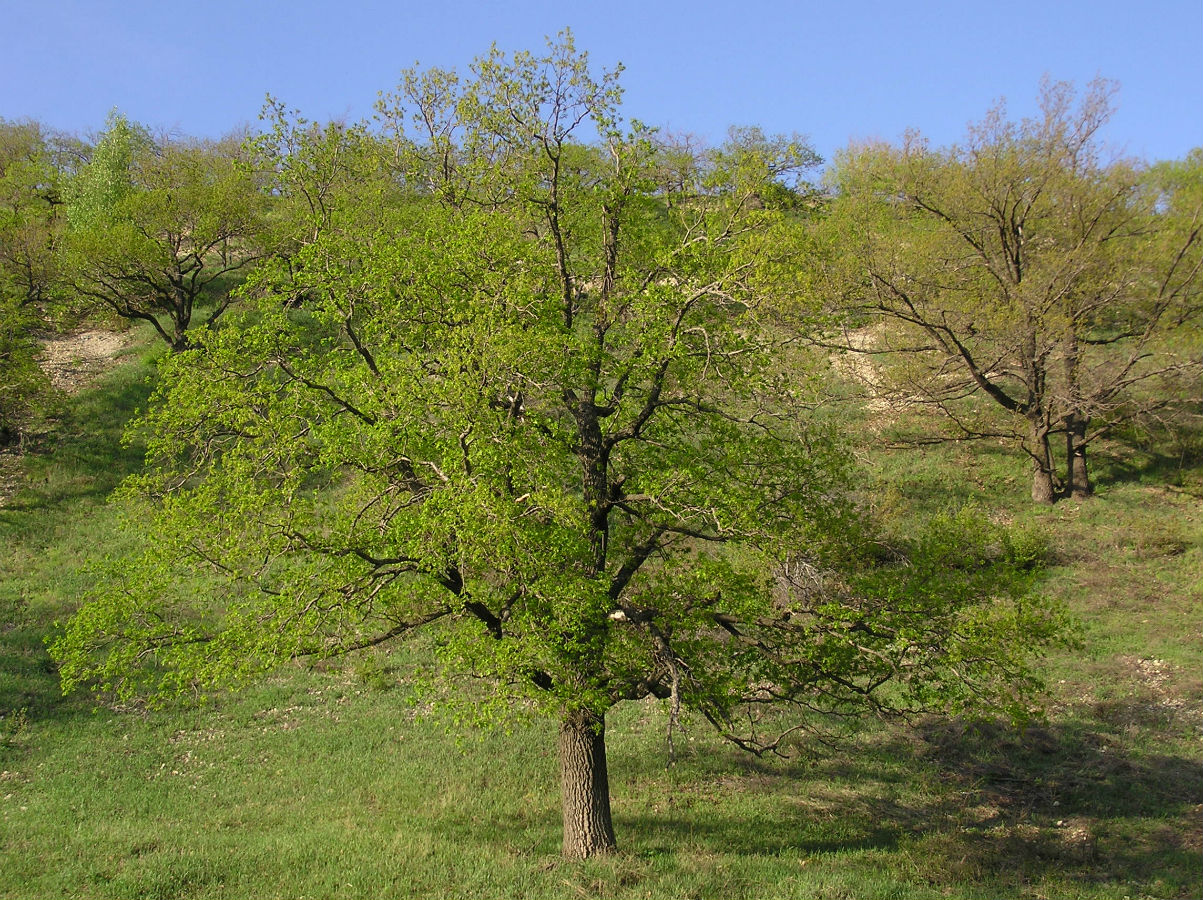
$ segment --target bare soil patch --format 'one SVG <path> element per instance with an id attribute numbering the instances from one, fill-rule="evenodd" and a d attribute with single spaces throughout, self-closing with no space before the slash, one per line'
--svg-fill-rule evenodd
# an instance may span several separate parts
<path id="1" fill-rule="evenodd" d="M 42 341 L 43 349 L 38 362 L 55 388 L 68 394 L 75 394 L 90 386 L 104 373 L 115 366 L 117 357 L 134 342 L 129 334 L 93 329 L 69 335 L 49 337 Z M 23 476 L 19 446 L 0 450 L 0 508 L 18 491 Z"/>
<path id="2" fill-rule="evenodd" d="M 51 338 L 44 341 L 40 364 L 56 388 L 67 393 L 76 393 L 88 386 L 115 364 L 115 358 L 132 343 L 129 335 L 101 330 L 89 330 L 70 335 Z"/>

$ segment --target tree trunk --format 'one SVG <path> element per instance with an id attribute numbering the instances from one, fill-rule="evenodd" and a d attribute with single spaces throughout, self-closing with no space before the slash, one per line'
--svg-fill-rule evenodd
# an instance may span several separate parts
<path id="1" fill-rule="evenodd" d="M 1032 425 L 1031 441 L 1033 445 L 1031 451 L 1033 462 L 1033 478 L 1031 494 L 1034 503 L 1053 504 L 1056 499 L 1056 488 L 1052 463 L 1052 456 L 1048 438 L 1048 430 L 1040 423 L 1036 423 Z"/>
<path id="2" fill-rule="evenodd" d="M 173 332 L 170 346 L 173 352 L 179 352 L 188 349 L 190 343 L 188 331 L 188 326 L 190 322 L 190 314 L 177 310 L 172 317 Z"/>
<path id="3" fill-rule="evenodd" d="M 571 710 L 566 713 L 561 723 L 559 737 L 563 818 L 563 855 L 572 858 L 582 858 L 615 852 L 616 846 L 611 815 L 605 745 L 604 718 L 588 710 Z"/>
<path id="4" fill-rule="evenodd" d="M 1066 436 L 1066 481 L 1063 496 L 1079 499 L 1087 498 L 1092 491 L 1088 475 L 1086 453 L 1086 433 L 1090 418 L 1082 413 L 1080 380 L 1078 332 L 1071 326 L 1065 344 L 1064 357 L 1068 410 L 1063 420 Z"/>
<path id="5" fill-rule="evenodd" d="M 1034 503 L 1053 504 L 1056 499 L 1056 489 L 1051 473 L 1037 461 L 1034 463 L 1033 480 L 1031 494 Z"/>
<path id="6" fill-rule="evenodd" d="M 1089 419 L 1076 413 L 1070 413 L 1065 419 L 1067 459 L 1066 468 L 1067 474 L 1066 495 L 1076 499 L 1085 499 L 1091 495 L 1093 489 L 1089 479 L 1086 451 L 1086 431 L 1089 423 Z"/>

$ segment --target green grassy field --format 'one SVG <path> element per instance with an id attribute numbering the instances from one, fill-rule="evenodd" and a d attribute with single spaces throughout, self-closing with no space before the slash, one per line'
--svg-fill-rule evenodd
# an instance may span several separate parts
<path id="1" fill-rule="evenodd" d="M 609 717 L 609 763 L 619 855 L 577 863 L 561 860 L 554 724 L 516 719 L 508 731 L 456 727 L 415 704 L 407 673 L 425 651 L 420 643 L 335 665 L 288 667 L 255 688 L 198 707 L 157 710 L 97 706 L 87 696 L 62 697 L 44 640 L 81 600 L 104 557 L 123 550 L 117 512 L 104 499 L 140 455 L 119 441 L 123 424 L 147 395 L 151 352 L 134 351 L 93 389 L 72 398 L 23 459 L 0 459 L 20 485 L 0 510 L 0 897 L 429 897 L 1195 898 L 1203 895 L 1203 469 L 1198 452 L 1160 453 L 1118 445 L 1099 459 L 1100 489 L 1094 500 L 1038 509 L 1029 504 L 1023 462 L 995 448 L 957 444 L 871 457 L 878 501 L 897 522 L 965 501 L 1039 532 L 1052 548 L 1045 594 L 1064 600 L 1080 624 L 1081 646 L 1047 661 L 1047 719 L 1020 732 L 1000 723 L 929 719 L 906 726 L 870 724 L 788 761 L 743 756 L 691 721 L 673 767 L 666 767 L 665 710 L 656 703 L 630 704 Z"/>

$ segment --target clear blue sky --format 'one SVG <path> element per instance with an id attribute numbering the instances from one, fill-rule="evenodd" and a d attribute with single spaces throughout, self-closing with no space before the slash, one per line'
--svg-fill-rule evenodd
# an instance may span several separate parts
<path id="1" fill-rule="evenodd" d="M 1105 136 L 1117 149 L 1150 159 L 1179 157 L 1203 142 L 1203 0 L 948 0 L 826 0 L 732 0 L 726 3 L 676 0 L 441 0 L 379 2 L 299 0 L 0 0 L 0 27 L 6 32 L 0 62 L 0 118 L 35 118 L 55 128 L 80 132 L 99 129 L 114 106 L 136 121 L 196 136 L 215 136 L 243 123 L 255 123 L 266 92 L 315 119 L 366 117 L 378 91 L 394 87 L 399 69 L 416 63 L 463 69 L 494 42 L 506 50 L 543 48 L 545 38 L 568 26 L 598 66 L 625 63 L 626 115 L 716 142 L 731 124 L 757 124 L 772 132 L 803 132 L 826 158 L 853 138 L 897 139 L 907 127 L 916 127 L 937 144 L 953 143 L 1001 97 L 1015 119 L 1033 113 L 1042 74 L 1083 85 L 1098 74 L 1121 83 L 1117 112 Z"/>

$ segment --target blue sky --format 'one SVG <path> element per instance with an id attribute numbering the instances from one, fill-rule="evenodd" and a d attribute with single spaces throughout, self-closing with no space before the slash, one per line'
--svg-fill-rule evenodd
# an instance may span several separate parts
<path id="1" fill-rule="evenodd" d="M 568 26 L 598 66 L 625 63 L 626 115 L 717 143 L 730 125 L 761 125 L 767 132 L 803 132 L 826 158 L 853 139 L 895 139 L 912 126 L 940 145 L 955 141 L 1001 97 L 1015 119 L 1034 113 L 1042 74 L 1083 86 L 1098 75 L 1120 82 L 1118 108 L 1105 136 L 1118 150 L 1148 159 L 1177 158 L 1203 143 L 1203 2 L 1199 0 L 1032 0 L 936 2 L 734 0 L 724 3 L 641 0 L 567 0 L 338 2 L 229 0 L 0 0 L 0 22 L 6 34 L 0 59 L 0 118 L 35 118 L 55 128 L 80 132 L 99 129 L 112 107 L 149 126 L 213 137 L 243 123 L 254 123 L 267 92 L 316 119 L 366 117 L 378 91 L 392 89 L 402 68 L 416 63 L 463 69 L 494 42 L 506 50 L 543 48 L 544 38 Z"/>

